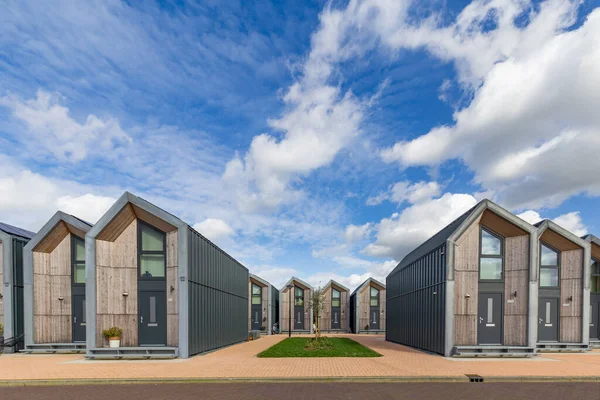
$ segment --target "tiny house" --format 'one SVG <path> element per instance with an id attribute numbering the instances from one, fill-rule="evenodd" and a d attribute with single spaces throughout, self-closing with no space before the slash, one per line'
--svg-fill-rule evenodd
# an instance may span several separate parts
<path id="1" fill-rule="evenodd" d="M 85 350 L 86 334 L 85 260 L 85 235 L 93 225 L 74 216 L 58 211 L 42 228 L 25 247 L 24 267 L 25 339 L 26 353 L 47 352 L 75 352 Z"/>
<path id="2" fill-rule="evenodd" d="M 311 306 L 310 307 L 313 288 L 307 283 L 293 276 L 280 290 L 280 317 L 281 323 L 280 330 L 282 334 L 291 330 L 292 333 L 313 333 L 313 312 Z"/>
<path id="3" fill-rule="evenodd" d="M 249 331 L 260 331 L 266 334 L 271 334 L 273 325 L 279 323 L 279 291 L 268 282 L 253 274 L 249 274 L 249 289 Z"/>
<path id="4" fill-rule="evenodd" d="M 387 277 L 387 321 L 386 340 L 448 356 L 466 357 L 481 356 L 529 356 L 535 353 L 537 322 L 537 283 L 536 272 L 537 256 L 537 229 L 489 200 L 483 200 L 407 255 Z"/>
<path id="5" fill-rule="evenodd" d="M 3 346 L 5 352 L 19 351 L 24 348 L 24 300 L 23 263 L 23 249 L 35 233 L 0 222 L 0 321 L 3 325 L 3 332 L 0 336 L 4 337 L 4 342 L 0 347 L 0 353 Z"/>
<path id="6" fill-rule="evenodd" d="M 352 333 L 384 333 L 386 329 L 386 285 L 372 278 L 369 278 L 355 289 L 355 290 L 350 296 L 349 306 L 350 308 L 350 328 Z"/>
<path id="7" fill-rule="evenodd" d="M 589 308 L 590 300 L 589 273 L 591 253 L 590 243 L 578 237 L 550 220 L 545 220 L 536 224 L 539 241 L 537 248 L 539 255 L 539 261 L 537 268 L 539 285 L 537 314 L 538 318 L 537 337 L 537 351 L 586 351 L 589 346 Z"/>
<path id="8" fill-rule="evenodd" d="M 86 318 L 87 322 L 86 341 L 88 358 L 184 358 L 247 340 L 249 270 L 180 219 L 145 200 L 126 191 L 86 235 Z M 102 331 L 114 326 L 123 330 L 119 348 L 109 348 Z"/>
<path id="9" fill-rule="evenodd" d="M 323 306 L 320 311 L 319 328 L 321 332 L 349 332 L 349 289 L 334 280 L 330 280 L 323 289 Z"/>
<path id="10" fill-rule="evenodd" d="M 589 342 L 590 348 L 600 348 L 600 238 L 590 234 L 582 238 L 591 244 L 590 274 L 589 275 L 590 298 L 589 311 Z M 584 287 L 587 287 L 588 283 L 584 279 Z"/>

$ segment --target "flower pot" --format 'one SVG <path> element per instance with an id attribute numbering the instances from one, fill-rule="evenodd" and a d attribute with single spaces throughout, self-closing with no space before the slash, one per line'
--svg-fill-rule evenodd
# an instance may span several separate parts
<path id="1" fill-rule="evenodd" d="M 112 348 L 116 348 L 120 347 L 120 337 L 110 337 L 109 340 L 109 347 Z"/>

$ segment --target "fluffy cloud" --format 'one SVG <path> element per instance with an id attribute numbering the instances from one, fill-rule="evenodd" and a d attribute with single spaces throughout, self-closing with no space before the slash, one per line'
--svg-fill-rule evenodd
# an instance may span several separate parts
<path id="1" fill-rule="evenodd" d="M 352 244 L 360 241 L 364 239 L 369 235 L 372 230 L 372 223 L 368 223 L 359 226 L 351 224 L 347 226 L 344 233 L 344 238 L 346 242 Z"/>
<path id="2" fill-rule="evenodd" d="M 345 276 L 332 272 L 319 272 L 306 278 L 307 282 L 314 286 L 323 286 L 331 279 L 336 281 L 353 290 L 369 278 L 373 278 L 384 283 L 389 272 L 395 268 L 398 262 L 394 260 L 389 260 L 382 262 L 367 262 L 366 272 L 359 274 L 353 274 Z"/>
<path id="3" fill-rule="evenodd" d="M 250 272 L 256 275 L 272 284 L 275 288 L 280 289 L 283 287 L 292 276 L 296 276 L 298 271 L 293 268 L 287 267 L 274 266 L 266 265 L 261 265 L 259 266 L 249 267 Z"/>
<path id="4" fill-rule="evenodd" d="M 208 218 L 203 221 L 194 225 L 193 228 L 209 239 L 215 242 L 219 242 L 220 240 L 225 238 L 229 238 L 235 235 L 235 230 L 224 221 L 220 219 L 212 218 Z"/>
<path id="5" fill-rule="evenodd" d="M 61 104 L 62 97 L 38 89 L 36 99 L 22 100 L 13 96 L 0 97 L 0 105 L 7 107 L 12 111 L 12 116 L 26 125 L 25 133 L 30 137 L 29 146 L 40 146 L 60 160 L 76 162 L 85 159 L 89 151 L 103 152 L 110 151 L 121 143 L 128 143 L 132 140 L 121 128 L 115 119 L 102 119 L 92 114 L 88 115 L 84 123 L 79 123 L 69 116 L 69 109 Z"/>
<path id="6" fill-rule="evenodd" d="M 391 257 L 400 260 L 409 252 L 436 233 L 476 204 L 477 200 L 472 195 L 447 193 L 440 197 L 412 205 L 404 209 L 399 213 L 395 213 L 389 218 L 382 219 L 376 226 L 377 236 L 376 241 L 365 248 L 363 252 L 371 256 L 382 257 Z"/>
<path id="7" fill-rule="evenodd" d="M 385 201 L 391 201 L 400 205 L 405 202 L 412 204 L 431 199 L 440 195 L 442 189 L 438 183 L 433 181 L 429 182 L 420 181 L 418 182 L 412 183 L 408 181 L 401 181 L 390 186 L 388 190 L 368 199 L 366 203 L 368 205 L 378 205 Z"/>
<path id="8" fill-rule="evenodd" d="M 58 209 L 88 221 L 94 223 L 102 216 L 115 201 L 115 197 L 90 193 L 95 189 L 67 181 L 52 179 L 23 168 L 10 162 L 7 158 L 0 156 L 0 162 L 3 166 L 4 175 L 0 177 L 0 220 L 24 228 L 37 231 Z M 114 191 L 108 190 L 109 194 Z"/>
<path id="9" fill-rule="evenodd" d="M 450 27 L 438 27 L 427 23 L 417 28 L 408 28 L 392 42 L 401 47 L 422 46 L 441 59 L 456 62 L 464 88 L 474 91 L 473 99 L 467 107 L 454 113 L 454 124 L 436 127 L 416 139 L 399 142 L 381 153 L 385 161 L 399 163 L 404 166 L 435 166 L 449 159 L 462 159 L 475 173 L 475 181 L 496 194 L 495 199 L 510 207 L 530 207 L 555 206 L 572 195 L 583 192 L 600 196 L 600 179 L 595 172 L 595 156 L 600 150 L 600 95 L 600 50 L 596 38 L 600 36 L 600 10 L 594 10 L 580 28 L 566 31 L 574 22 L 579 2 L 547 0 L 535 12 L 529 1 L 498 0 L 485 2 L 476 1 L 464 9 Z M 517 16 L 529 20 L 525 27 L 517 27 Z"/>
<path id="10" fill-rule="evenodd" d="M 571 213 L 564 214 L 552 219 L 553 222 L 566 229 L 578 236 L 582 236 L 588 232 L 587 228 L 584 224 L 582 220 L 579 212 L 569 212 Z M 539 222 L 544 219 L 538 212 L 532 210 L 528 210 L 518 215 L 519 217 L 532 224 Z"/>

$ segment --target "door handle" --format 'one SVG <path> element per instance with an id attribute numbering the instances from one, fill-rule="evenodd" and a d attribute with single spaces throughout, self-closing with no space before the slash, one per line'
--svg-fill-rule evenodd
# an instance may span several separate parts
<path id="1" fill-rule="evenodd" d="M 77 323 L 77 320 L 75 316 L 74 319 L 74 323 Z"/>
<path id="2" fill-rule="evenodd" d="M 543 319 L 539 318 L 539 324 L 543 323 Z"/>
<path id="3" fill-rule="evenodd" d="M 479 317 L 479 323 L 481 324 L 483 321 L 483 317 Z"/>
<path id="4" fill-rule="evenodd" d="M 143 316 L 140 316 L 140 323 L 143 323 Z"/>

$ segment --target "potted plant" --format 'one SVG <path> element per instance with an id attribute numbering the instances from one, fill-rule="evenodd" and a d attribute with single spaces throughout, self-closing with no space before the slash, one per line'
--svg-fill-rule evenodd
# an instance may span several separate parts
<path id="1" fill-rule="evenodd" d="M 369 325 L 368 324 L 365 326 L 365 330 L 367 330 L 368 332 L 369 328 Z"/>
<path id="2" fill-rule="evenodd" d="M 118 327 L 112 327 L 106 330 L 103 330 L 102 334 L 109 342 L 109 347 L 112 348 L 116 348 L 120 347 L 120 340 L 122 336 L 122 329 Z"/>
<path id="3" fill-rule="evenodd" d="M 262 332 L 266 331 L 266 325 L 265 327 L 264 325 L 260 327 L 260 329 Z"/>

